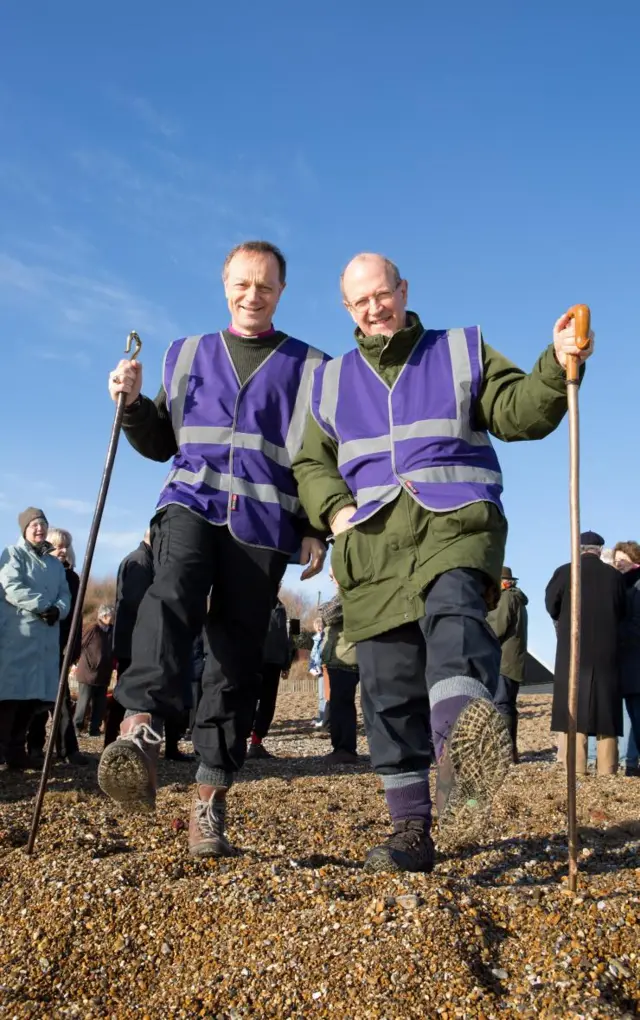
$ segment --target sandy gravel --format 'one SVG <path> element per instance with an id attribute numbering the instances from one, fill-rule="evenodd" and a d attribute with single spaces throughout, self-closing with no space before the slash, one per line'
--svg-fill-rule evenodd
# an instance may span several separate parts
<path id="1" fill-rule="evenodd" d="M 278 759 L 248 766 L 230 797 L 230 835 L 242 854 L 225 862 L 192 861 L 187 855 L 185 829 L 193 767 L 163 762 L 157 818 L 148 821 L 120 814 L 98 792 L 95 775 L 100 741 L 88 738 L 81 743 L 93 760 L 89 768 L 55 765 L 35 857 L 27 858 L 23 850 L 38 773 L 0 773 L 0 1016 L 48 1018 L 281 1018 L 334 1017 L 348 1020 L 475 1017 L 635 1017 L 640 1016 L 640 779 L 588 777 L 579 787 L 581 889 L 577 899 L 567 894 L 564 826 L 565 780 L 552 752 L 548 696 L 522 697 L 521 763 L 513 769 L 479 838 L 443 848 L 431 876 L 368 876 L 360 869 L 364 854 L 389 831 L 384 800 L 368 765 L 327 769 L 321 757 L 330 749 L 326 738 L 313 736 L 307 721 L 313 713 L 312 694 L 283 694 L 269 747 Z"/>

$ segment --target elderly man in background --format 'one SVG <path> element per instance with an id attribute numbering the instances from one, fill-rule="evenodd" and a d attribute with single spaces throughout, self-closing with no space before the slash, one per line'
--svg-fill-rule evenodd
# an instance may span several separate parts
<path id="1" fill-rule="evenodd" d="M 600 559 L 605 540 L 597 533 L 588 530 L 581 535 L 581 640 L 577 725 L 576 767 L 578 774 L 587 774 L 588 735 L 597 735 L 597 773 L 606 775 L 615 774 L 618 766 L 617 736 L 622 734 L 622 701 L 619 670 L 619 630 L 626 611 L 625 585 L 620 573 Z M 547 586 L 545 600 L 547 610 L 556 626 L 557 640 L 551 729 L 560 734 L 559 759 L 566 761 L 566 736 L 568 725 L 568 690 L 570 643 L 570 563 L 558 567 Z"/>
<path id="2" fill-rule="evenodd" d="M 498 604 L 487 616 L 487 621 L 496 635 L 501 647 L 500 673 L 494 703 L 505 719 L 511 736 L 514 762 L 518 761 L 517 744 L 518 711 L 516 703 L 520 685 L 524 679 L 528 634 L 528 615 L 527 610 L 528 598 L 517 585 L 518 578 L 514 578 L 511 569 L 506 566 L 502 569 L 501 584 L 501 592 Z"/>
<path id="3" fill-rule="evenodd" d="M 570 314 L 561 315 L 553 329 L 553 340 L 528 375 L 484 343 L 480 329 L 425 329 L 416 313 L 407 310 L 408 285 L 392 262 L 380 255 L 364 253 L 351 260 L 342 277 L 343 302 L 356 324 L 356 348 L 318 369 L 303 447 L 294 465 L 302 503 L 316 528 L 330 528 L 336 538 L 331 563 L 342 594 L 346 639 L 356 641 L 364 717 L 374 769 L 381 775 L 395 832 L 367 855 L 368 870 L 430 871 L 434 864 L 429 786 L 432 732 L 438 769 L 436 795 L 440 826 L 479 815 L 504 779 L 512 760 L 512 741 L 493 700 L 499 676 L 500 646 L 485 618 L 496 603 L 507 530 L 501 499 L 502 475 L 488 432 L 506 441 L 543 438 L 557 426 L 567 410 L 565 368 L 569 354 L 584 360 L 592 351 L 579 352 Z"/>
<path id="4" fill-rule="evenodd" d="M 52 547 L 47 541 L 48 522 L 43 511 L 29 506 L 18 517 L 21 536 L 17 543 L 5 549 L 0 559 L 0 753 L 10 768 L 28 768 L 30 763 L 26 748 L 27 731 L 32 718 L 39 712 L 45 712 L 56 697 L 59 677 L 59 621 L 68 615 L 71 603 L 71 595 L 62 562 L 50 554 Z"/>
<path id="5" fill-rule="evenodd" d="M 99 784 L 110 797 L 132 808 L 149 809 L 155 807 L 157 751 L 165 716 L 181 711 L 183 676 L 188 671 L 194 640 L 206 622 L 208 653 L 193 738 L 200 760 L 188 834 L 191 854 L 216 857 L 233 852 L 224 834 L 226 795 L 244 761 L 259 689 L 263 649 L 271 613 L 286 566 L 294 555 L 307 566 L 303 579 L 321 571 L 327 547 L 301 512 L 291 464 L 300 447 L 314 370 L 327 356 L 274 327 L 272 320 L 286 283 L 286 261 L 275 245 L 260 241 L 241 244 L 230 252 L 223 266 L 223 282 L 232 322 L 227 330 L 178 340 L 169 347 L 164 360 L 162 388 L 155 402 L 141 395 L 142 365 L 123 359 L 109 379 L 110 395 L 126 394 L 124 434 L 142 456 L 173 463 L 150 527 L 155 576 L 140 605 L 132 640 L 131 665 L 120 678 L 115 695 L 126 711 L 118 740 L 104 749 L 99 769 Z"/>

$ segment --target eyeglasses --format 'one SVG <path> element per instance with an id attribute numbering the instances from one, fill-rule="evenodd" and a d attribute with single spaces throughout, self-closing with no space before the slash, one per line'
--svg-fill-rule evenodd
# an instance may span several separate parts
<path id="1" fill-rule="evenodd" d="M 359 312 L 363 312 L 367 310 L 372 301 L 377 304 L 385 304 L 391 300 L 401 285 L 402 281 L 400 279 L 393 290 L 381 290 L 370 296 L 361 298 L 354 302 L 348 302 L 349 306 Z"/>

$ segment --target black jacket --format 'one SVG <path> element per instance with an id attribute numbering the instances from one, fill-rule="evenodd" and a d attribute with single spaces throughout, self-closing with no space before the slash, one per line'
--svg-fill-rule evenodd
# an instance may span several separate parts
<path id="1" fill-rule="evenodd" d="M 287 629 L 287 616 L 285 606 L 278 600 L 271 613 L 269 628 L 263 651 L 263 662 L 281 666 L 282 670 L 288 670 L 291 664 L 292 652 Z"/>
<path id="2" fill-rule="evenodd" d="M 581 646 L 577 730 L 583 734 L 613 736 L 622 735 L 622 707 L 619 670 L 619 627 L 626 610 L 626 590 L 621 574 L 592 553 L 581 556 L 582 579 L 581 590 Z M 557 569 L 546 589 L 546 608 L 557 625 L 557 646 L 552 714 L 552 731 L 568 732 L 568 692 L 570 629 L 570 563 Z"/>
<path id="3" fill-rule="evenodd" d="M 640 568 L 629 571 L 623 577 L 627 594 L 627 609 L 620 633 L 620 663 L 622 695 L 640 695 Z"/>
<path id="4" fill-rule="evenodd" d="M 70 633 L 71 625 L 79 591 L 79 577 L 75 570 L 65 564 L 65 573 L 67 582 L 71 595 L 71 604 L 69 612 L 65 619 L 61 620 L 59 626 L 60 653 L 61 659 L 64 654 Z M 80 623 L 75 637 L 73 654 L 71 660 L 72 663 L 77 663 L 80 657 L 82 649 L 82 623 Z"/>
<path id="5" fill-rule="evenodd" d="M 143 540 L 137 549 L 128 555 L 121 563 L 118 571 L 117 580 L 115 617 L 113 639 L 113 654 L 117 660 L 127 660 L 131 658 L 131 640 L 139 606 L 146 592 L 153 580 L 153 557 L 151 548 Z"/>

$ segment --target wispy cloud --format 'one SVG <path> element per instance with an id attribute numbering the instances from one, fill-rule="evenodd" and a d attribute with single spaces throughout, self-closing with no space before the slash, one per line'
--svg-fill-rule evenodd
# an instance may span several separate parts
<path id="1" fill-rule="evenodd" d="M 78 499 L 64 498 L 54 498 L 51 502 L 56 508 L 67 510 L 73 513 L 84 515 L 91 514 L 95 508 L 90 502 Z"/>
<path id="2" fill-rule="evenodd" d="M 91 276 L 73 271 L 66 271 L 38 262 L 25 260 L 5 251 L 0 251 L 0 296 L 9 305 L 28 304 L 30 311 L 41 308 L 41 314 L 47 321 L 49 329 L 72 339 L 82 334 L 83 339 L 96 340 L 106 332 L 122 333 L 124 337 L 133 328 L 152 337 L 165 338 L 177 334 L 177 328 L 164 309 L 132 291 L 120 281 L 105 275 Z M 54 357 L 56 352 L 48 348 L 50 357 Z"/>
<path id="3" fill-rule="evenodd" d="M 179 132 L 178 126 L 145 97 L 128 93 L 116 87 L 110 87 L 107 91 L 108 97 L 127 109 L 152 132 L 159 134 L 168 139 L 175 137 Z"/>
<path id="4" fill-rule="evenodd" d="M 108 550 L 125 553 L 136 547 L 139 543 L 142 536 L 142 531 L 101 531 L 98 538 L 97 547 L 103 550 Z"/>

